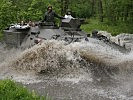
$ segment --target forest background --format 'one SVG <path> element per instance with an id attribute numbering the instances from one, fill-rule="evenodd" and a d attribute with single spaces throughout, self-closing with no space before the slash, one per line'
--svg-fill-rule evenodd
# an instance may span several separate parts
<path id="1" fill-rule="evenodd" d="M 85 20 L 85 24 L 81 26 L 82 29 L 88 32 L 90 32 L 95 29 L 107 31 L 112 33 L 112 35 L 116 35 L 120 33 L 133 33 L 133 0 L 0 0 L 0 35 L 2 38 L 2 30 L 12 23 L 18 23 L 23 20 L 24 21 L 26 22 L 31 21 L 37 21 L 42 20 L 43 16 L 43 15 L 46 11 L 48 6 L 51 5 L 53 6 L 54 11 L 60 15 L 64 16 L 65 12 L 66 14 L 67 9 L 70 9 L 72 11 L 72 15 L 77 18 L 84 18 Z"/>

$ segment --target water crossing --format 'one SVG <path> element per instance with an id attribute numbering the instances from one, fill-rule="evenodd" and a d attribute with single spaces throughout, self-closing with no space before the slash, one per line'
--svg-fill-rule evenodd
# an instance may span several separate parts
<path id="1" fill-rule="evenodd" d="M 87 99 L 96 100 L 129 100 L 133 99 L 133 79 L 132 75 L 133 69 L 133 52 L 126 53 L 122 53 L 103 42 L 95 39 L 89 39 L 89 43 L 85 41 L 72 43 L 69 45 L 62 41 L 51 40 L 45 41 L 41 44 L 36 45 L 31 48 L 25 50 L 17 49 L 5 50 L 1 45 L 0 52 L 0 78 L 2 79 L 6 78 L 10 78 L 18 82 L 22 82 L 24 84 L 30 89 L 35 89 L 39 94 L 44 95 L 48 95 L 55 100 L 62 100 L 66 99 L 71 100 L 89 100 Z"/>

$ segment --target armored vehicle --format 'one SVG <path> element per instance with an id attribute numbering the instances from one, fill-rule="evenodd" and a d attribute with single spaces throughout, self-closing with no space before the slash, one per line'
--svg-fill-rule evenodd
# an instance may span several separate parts
<path id="1" fill-rule="evenodd" d="M 61 23 L 60 27 L 56 27 L 58 26 L 51 22 L 38 22 L 33 25 L 34 26 L 27 25 L 29 24 L 24 25 L 20 25 L 18 24 L 12 25 L 8 28 L 4 30 L 5 42 L 9 47 L 29 47 L 38 43 L 42 41 L 43 40 L 49 40 L 51 39 L 67 41 L 65 42 L 69 43 L 74 42 L 78 42 L 84 39 L 84 40 L 88 41 L 87 34 L 80 29 L 81 23 L 82 20 L 78 19 L 63 19 L 61 22 Z"/>
<path id="2" fill-rule="evenodd" d="M 66 41 L 67 44 L 74 42 L 80 42 L 82 40 L 89 41 L 90 38 L 87 37 L 87 33 L 86 33 L 80 29 L 80 28 L 82 21 L 83 20 L 77 19 L 71 19 L 67 18 L 69 19 L 63 19 L 59 27 L 58 26 L 51 22 L 37 22 L 30 26 L 31 25 L 26 24 L 22 25 L 20 24 L 16 24 L 12 25 L 6 29 L 4 31 L 5 42 L 7 45 L 7 47 L 26 48 L 30 47 L 36 44 L 40 43 L 45 40 L 50 40 L 52 39 Z M 114 49 L 116 49 L 123 53 L 131 51 L 109 40 L 107 37 L 100 35 L 97 34 L 97 31 L 95 32 L 96 31 L 92 32 L 92 38 L 95 38 L 106 43 L 106 44 L 110 46 Z"/>

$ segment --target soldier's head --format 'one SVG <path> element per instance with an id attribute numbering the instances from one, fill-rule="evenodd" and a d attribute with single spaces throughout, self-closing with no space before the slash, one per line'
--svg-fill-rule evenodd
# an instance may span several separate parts
<path id="1" fill-rule="evenodd" d="M 70 15 L 71 15 L 71 10 L 69 9 L 67 9 L 67 13 L 65 14 Z"/>
<path id="2" fill-rule="evenodd" d="M 48 6 L 47 11 L 50 12 L 52 11 L 52 6 Z"/>
<path id="3" fill-rule="evenodd" d="M 93 37 L 97 36 L 98 32 L 98 30 L 93 30 L 92 32 L 92 36 L 95 36 Z"/>

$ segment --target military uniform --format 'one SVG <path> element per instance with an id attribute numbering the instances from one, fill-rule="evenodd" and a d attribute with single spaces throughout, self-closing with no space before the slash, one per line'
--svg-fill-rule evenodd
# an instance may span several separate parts
<path id="1" fill-rule="evenodd" d="M 42 21 L 50 22 L 54 22 L 55 24 L 55 20 L 54 17 L 61 19 L 65 19 L 64 18 L 59 16 L 53 11 L 49 12 L 46 12 L 44 15 L 44 20 Z"/>

